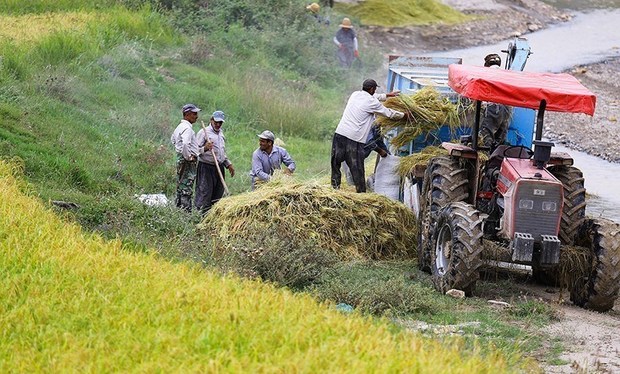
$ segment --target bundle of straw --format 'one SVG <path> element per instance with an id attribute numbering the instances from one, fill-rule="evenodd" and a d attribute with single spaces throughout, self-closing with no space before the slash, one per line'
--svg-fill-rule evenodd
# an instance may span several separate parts
<path id="1" fill-rule="evenodd" d="M 402 112 L 410 112 L 412 115 L 412 119 L 405 118 L 397 120 L 384 117 L 378 117 L 377 122 L 384 134 L 389 130 L 395 128 L 399 128 L 399 134 L 390 141 L 393 145 L 399 147 L 405 145 L 420 135 L 424 134 L 437 129 L 444 125 L 448 125 L 453 129 L 459 126 L 461 122 L 459 105 L 451 103 L 448 99 L 441 96 L 438 91 L 431 87 L 426 87 L 412 95 L 401 95 L 389 98 L 385 101 L 384 105 L 389 108 Z"/>
<path id="2" fill-rule="evenodd" d="M 433 146 L 427 146 L 419 152 L 400 158 L 400 162 L 398 168 L 398 174 L 402 177 L 410 176 L 418 165 L 427 165 L 429 161 L 433 158 L 437 156 L 443 155 L 447 155 L 448 151 L 444 148 Z"/>
<path id="3" fill-rule="evenodd" d="M 251 192 L 223 199 L 212 208 L 199 227 L 225 245 L 240 240 L 259 241 L 267 235 L 278 235 L 314 241 L 319 247 L 331 251 L 341 260 L 362 259 L 407 259 L 415 256 L 415 218 L 411 211 L 401 204 L 382 196 L 370 193 L 359 194 L 335 190 L 329 186 L 312 183 L 301 183 L 283 179 L 275 183 L 270 182 Z"/>

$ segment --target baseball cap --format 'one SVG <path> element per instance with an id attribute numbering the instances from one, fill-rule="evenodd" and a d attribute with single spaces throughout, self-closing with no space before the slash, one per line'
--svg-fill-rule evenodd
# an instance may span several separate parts
<path id="1" fill-rule="evenodd" d="M 363 89 L 367 89 L 377 87 L 379 87 L 375 80 L 371 79 L 366 79 L 363 83 L 362 87 Z"/>
<path id="2" fill-rule="evenodd" d="M 486 56 L 484 60 L 485 61 L 484 66 L 487 67 L 495 65 L 497 66 L 501 66 L 501 57 L 497 54 L 490 54 Z"/>
<path id="3" fill-rule="evenodd" d="M 182 107 L 182 112 L 185 113 L 190 111 L 196 113 L 200 112 L 202 110 L 193 104 L 187 104 Z"/>
<path id="4" fill-rule="evenodd" d="M 216 110 L 218 111 L 213 112 L 212 117 L 214 121 L 219 122 L 225 122 L 225 115 L 223 111 L 219 110 Z"/>
<path id="5" fill-rule="evenodd" d="M 275 140 L 275 136 L 274 135 L 271 131 L 267 130 L 266 130 L 261 133 L 262 134 L 256 135 L 261 139 L 269 140 L 273 141 Z"/>

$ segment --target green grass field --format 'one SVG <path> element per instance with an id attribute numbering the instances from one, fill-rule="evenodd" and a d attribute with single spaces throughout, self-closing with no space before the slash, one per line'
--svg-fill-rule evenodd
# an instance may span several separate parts
<path id="1" fill-rule="evenodd" d="M 195 371 L 374 372 L 408 372 L 421 370 L 431 372 L 492 373 L 516 370 L 517 358 L 490 353 L 481 356 L 480 350 L 464 351 L 458 338 L 440 342 L 395 329 L 386 321 L 373 321 L 358 315 L 343 315 L 327 304 L 319 304 L 308 295 L 297 294 L 266 284 L 218 274 L 189 264 L 173 264 L 157 256 L 133 253 L 123 250 L 120 240 L 106 241 L 96 235 L 83 233 L 79 227 L 61 220 L 34 198 L 23 194 L 13 165 L 0 161 L 0 272 L 4 286 L 0 291 L 0 371 L 5 372 L 111 371 Z"/>

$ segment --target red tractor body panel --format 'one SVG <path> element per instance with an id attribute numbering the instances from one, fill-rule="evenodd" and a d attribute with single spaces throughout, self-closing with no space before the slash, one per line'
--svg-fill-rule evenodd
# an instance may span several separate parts
<path id="1" fill-rule="evenodd" d="M 500 234 L 509 240 L 513 239 L 515 232 L 523 232 L 531 234 L 536 242 L 541 241 L 541 235 L 550 235 L 557 236 L 560 227 L 560 223 L 563 206 L 563 185 L 552 174 L 545 169 L 539 169 L 534 166 L 532 160 L 527 159 L 505 158 L 502 163 L 499 177 L 497 183 L 497 190 L 504 198 L 504 214 L 500 230 Z"/>

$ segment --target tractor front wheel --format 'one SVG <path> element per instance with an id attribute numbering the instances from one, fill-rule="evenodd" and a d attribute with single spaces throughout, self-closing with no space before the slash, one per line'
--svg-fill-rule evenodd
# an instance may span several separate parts
<path id="1" fill-rule="evenodd" d="M 443 207 L 453 202 L 462 201 L 466 200 L 469 196 L 469 181 L 467 169 L 462 166 L 458 158 L 447 156 L 438 156 L 430 160 L 424 176 L 420 198 L 420 214 L 418 218 L 418 265 L 420 269 L 427 272 L 431 273 L 431 240 L 435 226 L 435 216 Z"/>
<path id="2" fill-rule="evenodd" d="M 620 225 L 610 220 L 598 218 L 596 219 L 587 219 L 584 225 L 584 243 L 579 243 L 590 248 L 591 259 L 588 271 L 584 274 L 578 274 L 573 281 L 570 297 L 574 304 L 589 309 L 602 312 L 612 309 L 620 291 Z"/>
<path id="3" fill-rule="evenodd" d="M 444 207 L 438 214 L 432 240 L 431 261 L 432 278 L 435 288 L 440 292 L 444 293 L 453 288 L 463 290 L 466 295 L 471 295 L 479 278 L 479 271 L 482 264 L 481 255 L 482 247 L 482 221 L 479 211 L 469 204 L 462 202 L 455 202 Z"/>

